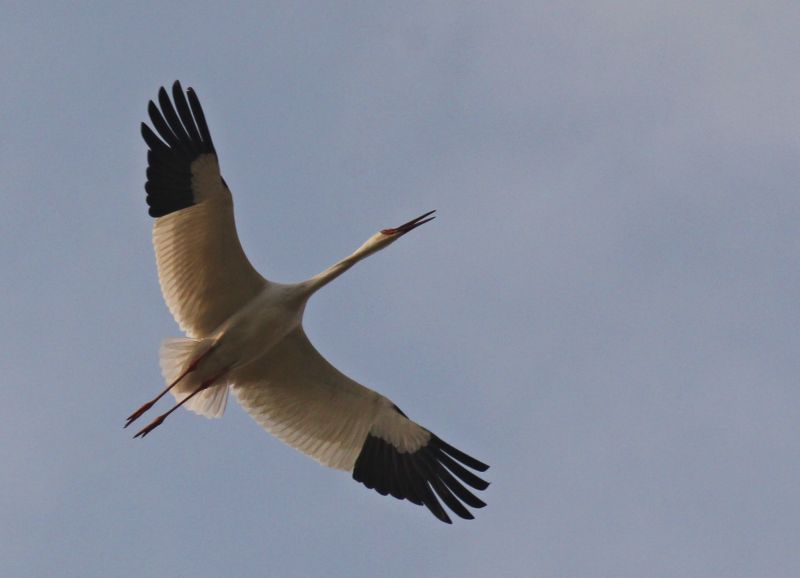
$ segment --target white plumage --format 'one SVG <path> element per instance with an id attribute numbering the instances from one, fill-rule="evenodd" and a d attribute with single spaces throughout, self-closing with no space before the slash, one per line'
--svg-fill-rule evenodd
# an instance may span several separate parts
<path id="1" fill-rule="evenodd" d="M 191 87 L 185 94 L 178 82 L 174 82 L 171 101 L 164 87 L 159 91 L 158 106 L 151 100 L 148 110 L 155 132 L 143 123 L 141 132 L 149 148 L 146 190 L 150 215 L 155 217 L 153 236 L 160 285 L 166 304 L 186 337 L 165 339 L 160 349 L 161 367 L 167 388 L 127 418 L 126 428 L 170 391 L 178 403 L 135 435 L 144 438 L 180 405 L 209 418 L 222 416 L 230 390 L 259 424 L 279 439 L 329 467 L 352 472 L 353 478 L 378 492 L 426 506 L 440 521 L 451 522 L 441 502 L 462 518 L 473 518 L 464 504 L 477 508 L 485 506 L 466 486 L 483 491 L 489 484 L 469 470 L 485 471 L 489 466 L 454 448 L 409 418 L 385 397 L 342 374 L 319 354 L 302 331 L 303 310 L 311 295 L 364 258 L 380 250 L 413 229 L 433 219 L 432 211 L 400 226 L 376 233 L 352 254 L 307 281 L 293 285 L 268 281 L 253 268 L 243 251 L 235 228 L 232 196 L 220 173 L 217 156 L 199 100 Z"/>

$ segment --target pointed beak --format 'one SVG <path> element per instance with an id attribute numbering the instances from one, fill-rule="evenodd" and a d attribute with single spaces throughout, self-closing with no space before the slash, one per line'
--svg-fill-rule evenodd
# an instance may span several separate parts
<path id="1" fill-rule="evenodd" d="M 432 220 L 436 217 L 432 216 L 435 211 L 434 209 L 414 219 L 395 228 L 384 229 L 380 232 L 385 235 L 401 235 L 407 233 L 415 228 Z"/>

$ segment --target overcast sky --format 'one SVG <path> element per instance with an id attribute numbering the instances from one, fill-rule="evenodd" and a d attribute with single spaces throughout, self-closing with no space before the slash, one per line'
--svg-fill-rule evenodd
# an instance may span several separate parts
<path id="1" fill-rule="evenodd" d="M 0 570 L 2 576 L 559 577 L 794 577 L 800 575 L 800 231 L 800 5 L 795 1 L 628 2 L 402 2 L 389 9 L 373 2 L 184 3 L 6 2 L 0 22 L 0 172 L 2 405 L 0 409 Z M 312 299 L 304 323 L 316 347 L 344 372 L 389 396 L 412 418 L 491 466 L 485 508 L 472 520 L 444 526 L 423 508 L 379 495 L 273 440 L 233 402 L 220 421 L 181 412 L 144 440 L 132 440 L 123 419 L 162 387 L 157 352 L 162 337 L 180 334 L 159 293 L 144 195 L 145 145 L 138 132 L 148 100 L 176 79 L 196 89 L 204 106 L 226 180 L 234 193 L 240 237 L 253 263 L 271 280 L 299 282 L 349 253 L 375 232 L 436 208 L 438 219 L 353 269 Z"/>

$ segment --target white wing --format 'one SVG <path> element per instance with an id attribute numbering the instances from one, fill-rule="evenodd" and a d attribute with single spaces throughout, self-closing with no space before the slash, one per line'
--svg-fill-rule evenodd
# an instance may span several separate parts
<path id="1" fill-rule="evenodd" d="M 235 227 L 231 194 L 220 173 L 217 157 L 199 101 L 191 87 L 185 94 L 177 81 L 173 87 L 174 107 L 163 87 L 159 92 L 159 108 L 151 100 L 148 111 L 157 135 L 146 125 L 142 123 L 142 134 L 149 147 L 146 190 L 150 216 L 156 217 L 153 234 L 160 284 L 165 301 L 178 324 L 191 337 L 200 338 L 208 336 L 223 322 L 261 291 L 267 282 L 251 265 L 241 247 Z"/>
<path id="2" fill-rule="evenodd" d="M 463 466 L 484 472 L 488 466 L 445 443 L 429 431 L 410 420 L 387 398 L 345 376 L 322 357 L 309 341 L 302 329 L 298 328 L 260 359 L 235 371 L 231 378 L 234 393 L 240 403 L 261 426 L 286 443 L 312 457 L 324 465 L 352 472 L 354 479 L 381 493 L 427 506 L 436 517 L 450 524 L 450 519 L 438 499 L 463 518 L 473 517 L 462 502 L 476 508 L 484 507 L 484 503 L 470 492 L 464 484 L 482 491 L 489 485 Z"/>

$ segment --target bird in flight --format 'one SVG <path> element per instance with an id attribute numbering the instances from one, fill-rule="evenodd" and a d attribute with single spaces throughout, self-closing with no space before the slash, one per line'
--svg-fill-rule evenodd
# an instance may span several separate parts
<path id="1" fill-rule="evenodd" d="M 457 449 L 413 421 L 388 399 L 341 373 L 314 348 L 301 327 L 306 302 L 315 292 L 355 265 L 433 218 L 434 210 L 401 225 L 379 231 L 348 256 L 308 280 L 291 285 L 266 280 L 253 268 L 242 248 L 235 228 L 232 195 L 220 173 L 218 159 L 200 102 L 191 87 L 185 93 L 177 80 L 172 87 L 172 101 L 163 86 L 158 93 L 158 105 L 150 100 L 148 112 L 154 130 L 142 122 L 141 133 L 149 149 L 146 190 L 150 216 L 154 218 L 153 237 L 159 280 L 165 302 L 186 337 L 165 339 L 160 348 L 160 365 L 167 388 L 128 417 L 125 428 L 138 419 L 169 391 L 178 403 L 134 435 L 143 438 L 181 406 L 206 417 L 222 416 L 230 389 L 244 409 L 271 434 L 326 466 L 351 472 L 355 480 L 380 493 L 427 507 L 441 522 L 452 523 L 442 503 L 462 519 L 474 518 L 466 506 L 481 508 L 486 504 L 468 489 L 485 490 L 489 484 L 470 470 L 484 472 L 489 466 Z"/>

